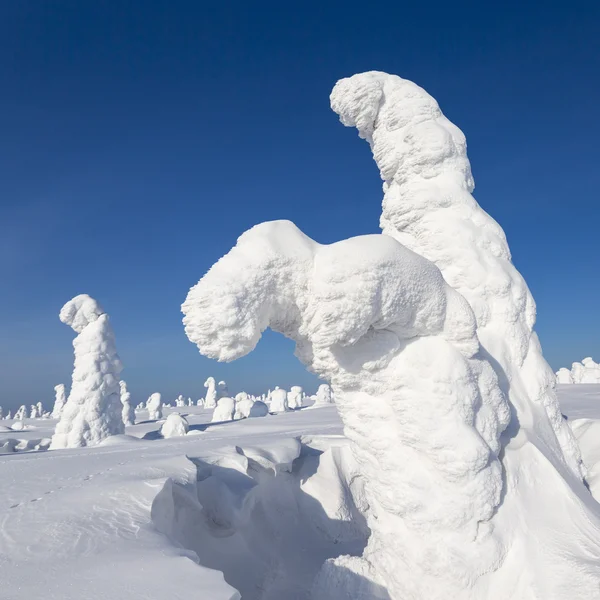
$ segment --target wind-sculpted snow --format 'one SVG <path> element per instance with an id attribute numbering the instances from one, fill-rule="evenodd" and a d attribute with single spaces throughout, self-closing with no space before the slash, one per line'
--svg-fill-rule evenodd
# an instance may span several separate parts
<path id="1" fill-rule="evenodd" d="M 562 384 L 596 384 L 600 383 L 600 365 L 594 361 L 591 357 L 586 357 L 580 362 L 573 363 L 571 370 L 564 368 L 559 369 L 556 374 L 557 383 Z"/>
<path id="2" fill-rule="evenodd" d="M 114 334 L 108 316 L 94 299 L 84 294 L 76 297 L 65 304 L 60 313 L 60 320 L 74 329 L 78 334 L 73 343 L 75 354 L 75 359 L 71 390 L 68 400 L 64 406 L 52 440 L 51 449 L 70 448 L 97 444 L 109 436 L 124 433 L 124 426 L 121 414 L 122 407 L 120 399 L 119 376 L 123 367 L 116 351 Z"/>
<path id="3" fill-rule="evenodd" d="M 182 308 L 187 335 L 205 356 L 230 361 L 251 352 L 267 326 L 295 340 L 297 356 L 312 370 L 331 383 L 344 426 L 365 480 L 369 509 L 367 519 L 372 532 L 364 557 L 365 568 L 397 598 L 431 583 L 414 583 L 421 575 L 458 582 L 457 590 L 498 563 L 502 551 L 489 523 L 502 495 L 502 469 L 497 457 L 500 433 L 509 421 L 509 409 L 492 368 L 480 354 L 473 313 L 465 300 L 445 283 L 437 267 L 385 235 L 361 236 L 326 246 L 314 242 L 286 220 L 258 225 L 242 235 L 233 249 L 217 262 L 190 292 Z"/>
<path id="4" fill-rule="evenodd" d="M 562 450 L 556 453 L 578 476 L 582 476 L 581 458 L 573 435 L 561 416 L 554 388 L 555 377 L 542 355 L 537 336 L 533 331 L 536 315 L 535 303 L 524 280 L 511 262 L 511 256 L 503 229 L 477 203 L 471 195 L 474 185 L 463 133 L 443 115 L 435 99 L 417 85 L 400 77 L 379 72 L 368 72 L 340 80 L 331 93 L 331 105 L 344 125 L 357 127 L 360 136 L 368 141 L 384 183 L 383 211 L 380 224 L 384 232 L 437 265 L 448 283 L 469 301 L 477 321 L 477 334 L 486 352 L 493 358 L 504 392 L 508 394 L 515 411 L 515 420 L 527 426 L 530 421 L 532 433 L 541 440 L 546 440 L 551 425 Z"/>

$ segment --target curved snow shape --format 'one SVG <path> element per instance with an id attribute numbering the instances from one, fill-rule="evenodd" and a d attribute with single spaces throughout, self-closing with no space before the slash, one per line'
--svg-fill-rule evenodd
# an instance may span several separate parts
<path id="1" fill-rule="evenodd" d="M 471 195 L 474 187 L 464 133 L 443 115 L 435 99 L 414 83 L 394 75 L 373 71 L 339 80 L 331 94 L 331 106 L 344 125 L 357 127 L 360 138 L 368 140 L 384 184 L 383 211 L 380 222 L 383 232 L 437 265 L 443 273 L 445 280 L 469 302 L 477 320 L 477 333 L 483 347 L 496 362 L 500 383 L 515 409 L 514 430 L 519 424 L 538 435 L 540 445 L 544 445 L 552 427 L 557 440 L 557 455 L 578 477 L 583 478 L 583 467 L 577 444 L 568 424 L 562 417 L 554 388 L 555 376 L 543 357 L 537 336 L 533 331 L 536 317 L 535 303 L 524 280 L 512 263 L 510 251 L 502 228 L 477 203 Z"/>
<path id="2" fill-rule="evenodd" d="M 217 403 L 217 392 L 215 379 L 212 377 L 208 377 L 203 386 L 207 389 L 206 395 L 204 401 L 204 408 L 214 408 Z"/>
<path id="3" fill-rule="evenodd" d="M 565 368 L 561 368 L 556 372 L 557 384 L 574 384 L 573 379 L 570 371 Z"/>
<path id="4" fill-rule="evenodd" d="M 167 417 L 165 421 L 161 427 L 160 432 L 163 438 L 177 437 L 186 435 L 189 429 L 189 425 L 187 420 L 183 416 L 176 412 L 172 412 Z"/>
<path id="5" fill-rule="evenodd" d="M 64 406 L 51 443 L 51 449 L 70 448 L 97 444 L 107 437 L 124 433 L 119 388 L 119 376 L 123 367 L 116 351 L 114 334 L 108 316 L 94 299 L 85 294 L 75 297 L 64 305 L 60 312 L 60 321 L 69 325 L 79 334 L 73 341 L 75 359 L 71 390 L 68 400 Z"/>
<path id="6" fill-rule="evenodd" d="M 204 355 L 229 362 L 252 351 L 267 326 L 296 341 L 296 355 L 312 370 L 333 385 L 338 409 L 364 475 L 372 512 L 367 518 L 373 532 L 364 558 L 376 557 L 372 567 L 391 590 L 405 590 L 397 556 L 405 556 L 411 569 L 426 570 L 434 578 L 452 571 L 463 581 L 486 571 L 500 559 L 501 549 L 488 524 L 502 493 L 502 469 L 497 457 L 500 433 L 509 421 L 509 409 L 491 366 L 480 356 L 474 316 L 467 302 L 445 282 L 437 267 L 385 235 L 362 236 L 328 245 L 319 245 L 286 220 L 258 225 L 242 235 L 231 252 L 219 260 L 190 292 L 182 307 L 187 335 Z M 278 389 L 272 393 L 271 411 L 275 411 Z"/>
<path id="7" fill-rule="evenodd" d="M 213 412 L 211 422 L 215 423 L 217 422 L 230 421 L 234 419 L 235 409 L 235 399 L 228 397 L 222 397 L 217 401 L 217 405 Z"/>

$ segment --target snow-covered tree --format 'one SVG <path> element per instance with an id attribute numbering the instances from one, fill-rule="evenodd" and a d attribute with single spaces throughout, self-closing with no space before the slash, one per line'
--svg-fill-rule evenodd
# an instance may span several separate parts
<path id="1" fill-rule="evenodd" d="M 203 398 L 199 398 L 196 403 L 196 406 L 201 407 L 205 406 L 204 405 L 204 400 Z"/>
<path id="2" fill-rule="evenodd" d="M 194 405 L 192 399 L 193 398 L 188 397 L 187 401 L 187 405 L 188 407 L 192 407 Z"/>
<path id="3" fill-rule="evenodd" d="M 235 409 L 234 418 L 235 420 L 239 419 L 248 418 L 255 402 L 246 392 L 241 392 L 236 395 L 235 400 Z"/>
<path id="4" fill-rule="evenodd" d="M 300 386 L 291 386 L 290 390 L 287 395 L 288 403 L 288 407 L 293 410 L 302 407 L 303 403 L 303 388 Z"/>
<path id="5" fill-rule="evenodd" d="M 216 422 L 229 421 L 233 420 L 235 412 L 235 399 L 228 397 L 222 397 L 217 401 L 217 405 L 214 410 L 212 417 L 211 422 Z"/>
<path id="6" fill-rule="evenodd" d="M 38 417 L 38 409 L 37 405 L 31 405 L 30 408 L 30 418 L 33 419 L 37 419 Z"/>
<path id="7" fill-rule="evenodd" d="M 557 383 L 562 384 L 572 384 L 573 382 L 571 371 L 565 368 L 560 368 L 556 373 Z"/>
<path id="8" fill-rule="evenodd" d="M 135 409 L 131 401 L 131 395 L 128 391 L 126 382 L 122 379 L 119 383 L 120 389 L 120 400 L 122 405 L 122 409 L 121 413 L 123 422 L 126 427 L 134 425 L 136 417 L 135 414 Z"/>
<path id="9" fill-rule="evenodd" d="M 9 411 L 6 416 L 7 421 L 8 420 L 12 419 L 12 414 L 10 410 Z"/>
<path id="10" fill-rule="evenodd" d="M 285 389 L 280 389 L 277 385 L 274 390 L 271 391 L 271 401 L 269 407 L 270 412 L 277 413 L 281 412 L 285 412 L 289 410 L 288 399 L 288 395 Z"/>
<path id="11" fill-rule="evenodd" d="M 313 406 L 327 405 L 333 403 L 332 392 L 331 387 L 327 384 L 321 384 L 317 391 L 315 404 Z"/>
<path id="12" fill-rule="evenodd" d="M 44 411 L 42 402 L 40 401 L 39 403 L 38 401 L 36 405 L 38 417 L 41 418 L 43 417 L 45 411 Z"/>
<path id="13" fill-rule="evenodd" d="M 3 419 L 4 417 L 3 413 L 3 409 L 0 405 L 0 419 Z"/>
<path id="14" fill-rule="evenodd" d="M 67 302 L 60 311 L 60 320 L 71 327 L 78 334 L 73 342 L 75 358 L 71 390 L 68 400 L 64 406 L 50 446 L 51 449 L 70 448 L 95 445 L 110 436 L 124 433 L 124 428 L 121 413 L 121 406 L 119 388 L 119 377 L 122 370 L 122 365 L 116 351 L 114 335 L 109 318 L 97 301 L 87 295 L 82 294 Z"/>
<path id="15" fill-rule="evenodd" d="M 163 438 L 168 438 L 182 436 L 186 435 L 189 429 L 189 425 L 187 420 L 183 416 L 176 412 L 174 412 L 169 414 L 161 427 L 160 432 Z"/>
<path id="16" fill-rule="evenodd" d="M 503 230 L 475 203 L 464 135 L 442 115 L 436 102 L 421 88 L 400 78 L 375 71 L 340 81 L 332 93 L 332 106 L 346 125 L 354 125 L 370 144 L 384 181 L 384 208 L 381 222 L 385 235 L 367 235 L 320 246 L 287 221 L 264 223 L 244 233 L 230 252 L 217 262 L 189 293 L 182 307 L 186 334 L 205 356 L 231 362 L 250 352 L 268 327 L 294 340 L 298 358 L 330 385 L 364 483 L 366 517 L 371 533 L 362 557 L 342 556 L 326 563 L 314 584 L 313 600 L 378 596 L 370 585 L 383 587 L 392 600 L 410 598 L 478 600 L 497 598 L 562 598 L 568 588 L 571 600 L 584 600 L 598 593 L 600 566 L 600 515 L 583 484 L 579 450 L 567 422 L 562 418 L 554 390 L 554 375 L 544 359 L 534 331 L 535 304 L 523 279 L 513 266 Z"/>
<path id="17" fill-rule="evenodd" d="M 215 380 L 213 377 L 208 377 L 204 384 L 204 387 L 207 388 L 204 404 L 204 408 L 215 408 L 217 401 L 217 392 Z"/>
<path id="18" fill-rule="evenodd" d="M 149 413 L 149 420 L 158 420 L 163 418 L 162 403 L 162 397 L 160 393 L 152 393 L 149 397 L 146 403 L 146 408 Z"/>
<path id="19" fill-rule="evenodd" d="M 19 420 L 23 420 L 26 418 L 27 414 L 27 409 L 25 405 L 21 405 L 17 411 L 14 416 L 14 419 Z"/>

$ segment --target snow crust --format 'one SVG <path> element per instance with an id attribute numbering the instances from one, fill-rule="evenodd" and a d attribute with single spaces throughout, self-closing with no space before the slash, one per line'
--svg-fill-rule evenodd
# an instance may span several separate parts
<path id="1" fill-rule="evenodd" d="M 114 334 L 108 316 L 94 299 L 84 294 L 75 297 L 64 305 L 60 312 L 60 320 L 74 329 L 79 334 L 73 341 L 75 358 L 71 389 L 68 400 L 64 406 L 52 440 L 51 449 L 72 448 L 97 444 L 108 436 L 122 434 L 124 430 L 121 409 L 119 382 L 122 365 L 116 350 Z"/>

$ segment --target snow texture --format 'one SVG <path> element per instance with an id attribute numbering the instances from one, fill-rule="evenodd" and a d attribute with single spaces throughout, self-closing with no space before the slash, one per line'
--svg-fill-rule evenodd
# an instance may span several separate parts
<path id="1" fill-rule="evenodd" d="M 157 392 L 150 395 L 146 403 L 146 408 L 148 411 L 150 420 L 158 420 L 163 418 L 163 408 L 162 397 L 160 393 Z"/>
<path id="2" fill-rule="evenodd" d="M 122 406 L 122 419 L 125 427 L 131 426 L 135 424 L 135 408 L 131 401 L 131 395 L 128 391 L 126 382 L 122 379 L 119 383 L 120 387 L 120 398 Z"/>
<path id="3" fill-rule="evenodd" d="M 161 428 L 160 432 L 163 438 L 177 437 L 186 435 L 189 429 L 189 425 L 187 420 L 183 416 L 176 412 L 172 412 L 167 417 Z"/>
<path id="4" fill-rule="evenodd" d="M 71 390 L 68 400 L 64 406 L 51 443 L 51 449 L 70 448 L 95 445 L 107 437 L 124 433 L 119 388 L 119 376 L 123 367 L 116 351 L 114 334 L 108 316 L 94 299 L 84 294 L 75 297 L 64 305 L 60 312 L 60 320 L 74 329 L 78 334 L 73 342 L 75 358 Z"/>
<path id="5" fill-rule="evenodd" d="M 332 404 L 333 400 L 331 388 L 328 384 L 321 384 L 317 391 L 315 404 L 312 406 L 319 405 L 325 405 Z"/>
<path id="6" fill-rule="evenodd" d="M 265 222 L 244 233 L 233 248 L 190 291 L 182 307 L 186 334 L 205 356 L 228 362 L 250 353 L 268 326 L 295 341 L 297 358 L 332 386 L 336 403 L 364 481 L 366 518 L 372 533 L 362 557 L 341 557 L 325 564 L 315 583 L 314 598 L 346 598 L 353 588 L 380 598 L 375 591 L 384 588 L 393 600 L 408 598 L 484 600 L 494 598 L 536 599 L 589 598 L 597 594 L 600 578 L 600 522 L 582 481 L 583 467 L 576 440 L 561 413 L 554 389 L 554 375 L 544 360 L 534 331 L 535 303 L 523 279 L 513 266 L 502 228 L 475 203 L 464 135 L 443 116 L 435 100 L 413 83 L 375 71 L 338 82 L 330 99 L 343 124 L 357 126 L 360 136 L 368 140 L 384 181 L 383 234 L 363 236 L 320 246 L 287 221 Z M 565 500 L 578 509 L 563 511 L 559 495 L 548 497 L 540 480 L 560 487 Z M 557 518 L 568 535 L 556 537 Z"/>

